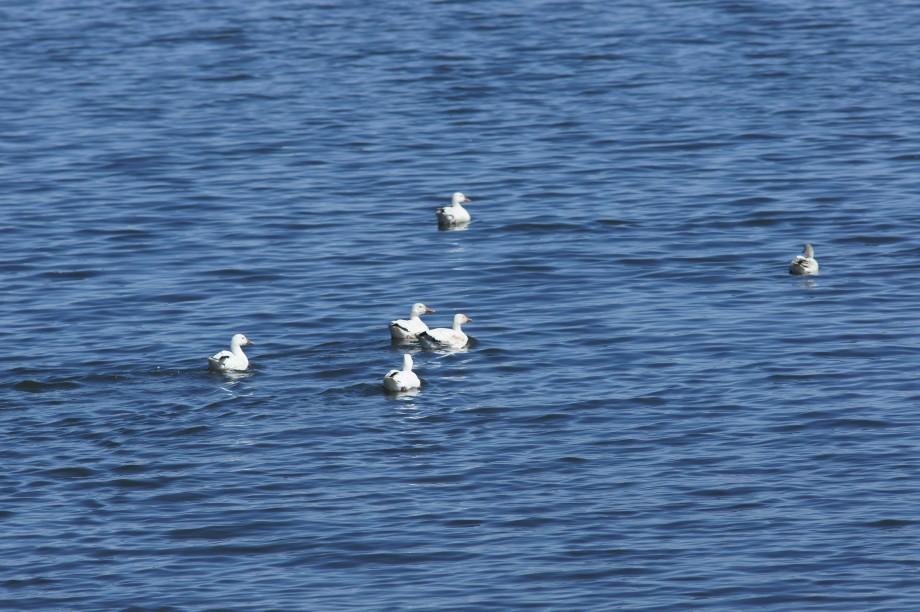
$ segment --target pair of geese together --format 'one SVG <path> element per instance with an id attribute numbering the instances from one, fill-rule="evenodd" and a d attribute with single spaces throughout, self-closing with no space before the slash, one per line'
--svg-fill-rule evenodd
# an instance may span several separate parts
<path id="1" fill-rule="evenodd" d="M 448 207 L 438 208 L 436 212 L 439 227 L 443 229 L 464 225 L 469 222 L 471 218 L 468 211 L 461 204 L 472 201 L 460 192 L 455 192 L 452 198 L 452 205 Z M 797 256 L 790 262 L 789 273 L 795 275 L 815 275 L 819 273 L 819 265 L 814 256 L 813 244 L 808 243 L 804 245 L 803 254 Z"/>
<path id="2" fill-rule="evenodd" d="M 439 227 L 443 229 L 464 225 L 469 222 L 471 218 L 469 213 L 461 204 L 472 201 L 460 192 L 453 193 L 451 206 L 438 208 L 436 212 Z M 813 244 L 808 243 L 804 245 L 803 254 L 797 256 L 790 262 L 789 273 L 795 275 L 818 275 L 820 266 L 814 256 Z"/>

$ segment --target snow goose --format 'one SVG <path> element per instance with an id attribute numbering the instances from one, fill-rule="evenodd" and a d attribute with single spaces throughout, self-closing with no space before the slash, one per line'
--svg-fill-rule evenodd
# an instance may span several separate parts
<path id="1" fill-rule="evenodd" d="M 819 265 L 814 256 L 814 250 L 812 245 L 809 243 L 804 245 L 803 254 L 797 256 L 790 262 L 789 269 L 789 273 L 795 275 L 814 275 L 819 273 Z"/>
<path id="2" fill-rule="evenodd" d="M 231 339 L 231 350 L 223 350 L 208 358 L 209 368 L 220 371 L 243 371 L 248 369 L 249 361 L 241 347 L 253 344 L 244 334 L 235 334 Z"/>
<path id="3" fill-rule="evenodd" d="M 383 384 L 386 390 L 393 392 L 402 392 L 420 389 L 421 383 L 417 375 L 412 371 L 413 365 L 413 359 L 409 353 L 405 353 L 403 357 L 403 365 L 402 370 L 392 370 L 387 373 L 383 380 Z"/>
<path id="4" fill-rule="evenodd" d="M 452 348 L 462 348 L 466 346 L 469 341 L 468 336 L 461 330 L 461 325 L 473 321 L 463 313 L 457 313 L 454 317 L 452 328 L 438 328 L 430 329 L 419 334 L 419 340 L 426 344 L 437 346 Z"/>
<path id="5" fill-rule="evenodd" d="M 469 213 L 461 204 L 472 201 L 461 192 L 455 192 L 452 197 L 452 205 L 448 207 L 442 207 L 437 209 L 436 213 L 439 227 L 444 228 L 465 224 L 469 222 L 471 218 Z"/>
<path id="6" fill-rule="evenodd" d="M 417 340 L 418 334 L 429 329 L 427 325 L 420 319 L 421 315 L 436 312 L 422 303 L 416 303 L 411 307 L 409 319 L 394 320 L 390 322 L 389 327 L 391 338 L 396 341 L 412 341 Z"/>

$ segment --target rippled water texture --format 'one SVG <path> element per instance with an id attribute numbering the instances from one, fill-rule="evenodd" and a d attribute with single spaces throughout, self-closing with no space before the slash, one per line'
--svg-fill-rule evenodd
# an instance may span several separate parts
<path id="1" fill-rule="evenodd" d="M 918 316 L 920 195 L 920 7 L 909 2 L 583 1 L 103 3 L 42 0 L 0 6 L 0 341 L 0 554 L 0 607 L 15 609 L 442 609 L 912 609 L 920 598 L 918 582 Z M 413 350 L 423 389 L 416 396 L 388 397 L 381 376 L 402 361 L 386 330 L 418 300 L 436 309 L 428 324 L 446 327 L 455 311 L 469 314 L 473 346 L 458 353 Z M 238 331 L 252 338 L 252 371 L 234 377 L 208 373 L 205 361 Z M 459 190 L 470 196 L 473 221 L 464 231 L 438 231 L 433 212 Z M 822 275 L 806 279 L 787 275 L 787 264 L 806 241 L 814 244 Z"/>

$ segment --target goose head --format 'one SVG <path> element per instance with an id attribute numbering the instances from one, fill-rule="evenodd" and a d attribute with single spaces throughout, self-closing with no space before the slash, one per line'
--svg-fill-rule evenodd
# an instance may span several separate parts
<path id="1" fill-rule="evenodd" d="M 471 202 L 471 200 L 461 192 L 455 192 L 452 197 L 452 205 L 457 206 L 463 203 Z"/>
<path id="2" fill-rule="evenodd" d="M 231 346 L 236 347 L 247 346 L 253 343 L 243 334 L 239 333 L 234 335 L 231 340 Z"/>

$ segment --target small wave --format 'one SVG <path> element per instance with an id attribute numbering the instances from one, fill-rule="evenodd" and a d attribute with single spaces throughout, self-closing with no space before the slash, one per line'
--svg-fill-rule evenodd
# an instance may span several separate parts
<path id="1" fill-rule="evenodd" d="M 444 522 L 443 525 L 446 527 L 459 528 L 463 528 L 478 527 L 482 525 L 483 521 L 475 519 L 453 519 Z"/>
<path id="2" fill-rule="evenodd" d="M 116 488 L 134 490 L 157 489 L 161 488 L 167 485 L 170 479 L 163 478 L 145 479 L 118 478 L 104 483 L 97 483 L 101 486 L 112 486 Z"/>
<path id="3" fill-rule="evenodd" d="M 151 496 L 148 501 L 168 503 L 191 504 L 208 500 L 213 495 L 209 492 L 195 491 L 181 491 L 183 492 L 167 493 Z"/>
<path id="4" fill-rule="evenodd" d="M 54 280 L 82 280 L 98 276 L 102 273 L 98 270 L 86 269 L 81 269 L 79 270 L 55 271 L 42 272 L 39 276 L 43 278 Z"/>
<path id="5" fill-rule="evenodd" d="M 776 219 L 759 217 L 757 218 L 742 220 L 736 224 L 743 227 L 768 227 L 779 224 L 780 220 Z"/>
<path id="6" fill-rule="evenodd" d="M 259 534 L 274 531 L 287 526 L 293 525 L 292 521 L 255 521 L 247 523 L 237 524 L 238 523 L 185 528 L 178 528 L 167 532 L 168 537 L 179 540 L 224 540 L 248 535 Z"/>
<path id="7" fill-rule="evenodd" d="M 801 372 L 803 373 L 791 373 L 773 374 L 768 377 L 769 380 L 778 382 L 785 381 L 829 380 L 838 379 L 845 379 L 848 374 L 842 373 Z"/>
<path id="8" fill-rule="evenodd" d="M 863 523 L 861 523 L 857 526 L 883 529 L 893 529 L 913 526 L 917 524 L 917 520 L 901 519 L 880 519 L 879 520 Z"/>
<path id="9" fill-rule="evenodd" d="M 709 488 L 690 491 L 691 495 L 702 497 L 719 498 L 750 495 L 756 492 L 755 488 L 743 486 L 744 487 L 724 488 Z"/>
<path id="10" fill-rule="evenodd" d="M 1 583 L 4 587 L 11 589 L 34 587 L 47 587 L 54 584 L 57 581 L 44 577 L 40 576 L 26 579 L 12 579 L 6 580 Z"/>
<path id="11" fill-rule="evenodd" d="M 770 428 L 771 431 L 788 433 L 793 432 L 809 430 L 825 430 L 844 429 L 861 430 L 870 429 L 870 430 L 887 428 L 892 425 L 884 421 L 871 419 L 839 418 L 834 419 L 819 419 L 808 421 L 802 421 L 774 426 Z"/>
<path id="12" fill-rule="evenodd" d="M 198 78 L 203 82 L 235 82 L 252 80 L 256 77 L 247 73 L 232 73 L 234 74 L 207 76 Z"/>
<path id="13" fill-rule="evenodd" d="M 79 388 L 80 384 L 69 380 L 53 381 L 48 381 L 24 380 L 13 385 L 13 388 L 18 391 L 30 393 L 42 393 L 63 390 L 71 390 Z"/>
<path id="14" fill-rule="evenodd" d="M 889 427 L 892 425 L 884 420 L 870 419 L 846 418 L 839 418 L 820 423 L 824 427 L 838 429 L 880 429 Z"/>
<path id="15" fill-rule="evenodd" d="M 880 236 L 858 235 L 839 239 L 834 241 L 835 243 L 850 244 L 860 244 L 868 246 L 874 246 L 894 244 L 907 240 L 907 237 L 903 236 Z"/>
<path id="16" fill-rule="evenodd" d="M 107 234 L 104 239 L 111 242 L 125 242 L 134 243 L 141 240 L 147 240 L 155 238 L 156 234 L 150 231 L 138 229 L 120 229 L 116 230 L 111 230 L 103 233 Z"/>
<path id="17" fill-rule="evenodd" d="M 207 296 L 203 294 L 192 294 L 175 293 L 169 294 L 159 295 L 155 297 L 155 301 L 165 303 L 180 303 L 200 301 L 207 298 Z"/>
<path id="18" fill-rule="evenodd" d="M 371 383 L 358 383 L 341 387 L 329 387 L 320 392 L 320 395 L 333 397 L 344 396 L 351 396 L 355 395 L 366 396 L 376 395 L 384 392 L 382 384 Z M 333 376 L 328 376 L 325 378 L 333 378 Z M 381 381 L 383 377 L 381 373 L 380 377 Z M 340 373 L 337 377 L 344 375 Z M 383 374 L 387 373 L 384 370 Z"/>
<path id="19" fill-rule="evenodd" d="M 780 140 L 785 137 L 783 134 L 779 133 L 774 134 L 761 132 L 745 132 L 731 137 L 735 140 L 744 141 L 769 141 Z M 769 199 L 768 197 L 763 199 Z"/>
<path id="20" fill-rule="evenodd" d="M 555 267 L 550 265 L 536 264 L 518 264 L 511 267 L 510 270 L 520 273 L 552 273 L 556 271 Z"/>
<path id="21" fill-rule="evenodd" d="M 559 232 L 564 231 L 581 233 L 586 232 L 591 232 L 591 229 L 582 225 L 567 223 L 534 223 L 519 223 L 507 225 L 500 228 L 500 231 L 517 232 Z"/>
<path id="22" fill-rule="evenodd" d="M 45 470 L 42 474 L 49 477 L 59 479 L 80 479 L 92 477 L 96 475 L 96 471 L 82 466 L 73 466 L 71 467 L 64 467 Z"/>

